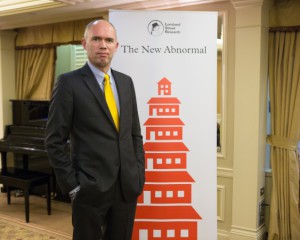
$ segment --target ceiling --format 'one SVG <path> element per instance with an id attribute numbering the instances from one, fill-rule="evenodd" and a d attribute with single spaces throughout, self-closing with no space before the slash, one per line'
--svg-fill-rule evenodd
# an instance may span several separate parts
<path id="1" fill-rule="evenodd" d="M 51 23 L 75 20 L 80 19 L 98 17 L 102 15 L 110 9 L 127 10 L 136 10 L 141 9 L 156 10 L 160 9 L 160 10 L 192 5 L 224 1 L 226 0 L 0 0 L 0 30 L 4 30 Z"/>

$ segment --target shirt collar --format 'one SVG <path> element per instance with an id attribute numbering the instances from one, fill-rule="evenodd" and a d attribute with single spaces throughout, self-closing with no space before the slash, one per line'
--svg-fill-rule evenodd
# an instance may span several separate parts
<path id="1" fill-rule="evenodd" d="M 100 70 L 97 68 L 92 64 L 88 61 L 88 65 L 93 73 L 95 75 L 96 79 L 102 79 L 103 81 L 105 73 Z M 111 76 L 112 76 L 111 72 L 111 68 L 110 67 L 106 74 L 108 74 L 110 77 L 110 82 L 111 80 Z"/>

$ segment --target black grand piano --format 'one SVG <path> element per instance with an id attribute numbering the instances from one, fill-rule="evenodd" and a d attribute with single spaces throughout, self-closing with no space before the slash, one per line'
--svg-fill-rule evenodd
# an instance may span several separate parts
<path id="1" fill-rule="evenodd" d="M 44 142 L 45 138 L 45 129 L 48 115 L 49 105 L 50 105 L 49 101 L 19 100 L 11 100 L 13 111 L 13 124 L 6 126 L 4 137 L 0 141 L 0 149 L 2 165 L 2 168 L 7 167 L 7 163 L 15 167 L 48 173 L 52 175 L 52 188 L 56 197 L 60 200 L 65 200 L 65 196 L 62 196 L 61 192 L 56 184 L 54 175 L 47 158 L 47 155 Z M 13 153 L 11 157 L 9 153 Z"/>

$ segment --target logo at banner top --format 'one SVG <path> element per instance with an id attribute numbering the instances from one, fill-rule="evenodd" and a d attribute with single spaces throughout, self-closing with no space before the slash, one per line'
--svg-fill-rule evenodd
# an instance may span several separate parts
<path id="1" fill-rule="evenodd" d="M 160 36 L 164 31 L 164 26 L 161 21 L 157 20 L 152 20 L 148 25 L 148 31 L 151 35 L 156 36 Z"/>

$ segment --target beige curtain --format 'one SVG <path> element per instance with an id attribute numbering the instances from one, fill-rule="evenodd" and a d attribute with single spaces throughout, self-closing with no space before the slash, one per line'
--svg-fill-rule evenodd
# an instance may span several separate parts
<path id="1" fill-rule="evenodd" d="M 46 100 L 50 99 L 51 94 L 54 81 L 56 53 L 56 46 L 66 44 L 80 44 L 86 24 L 95 19 L 104 18 L 103 16 L 91 19 L 86 19 L 75 21 L 51 24 L 18 29 L 16 44 L 17 53 L 16 60 L 17 64 L 16 83 L 16 93 L 17 99 L 23 99 Z"/>
<path id="2" fill-rule="evenodd" d="M 268 142 L 271 146 L 271 162 L 273 185 L 271 197 L 269 233 L 268 240 L 296 240 L 300 239 L 300 219 L 298 207 L 299 197 L 299 171 L 297 146 L 300 136 L 300 33 L 295 31 L 293 32 L 280 32 L 270 32 L 269 39 L 269 67 L 270 89 L 271 121 L 271 134 L 268 138 Z"/>
<path id="3" fill-rule="evenodd" d="M 29 99 L 42 100 L 49 99 L 51 95 L 53 83 L 55 57 L 56 47 L 50 47 L 48 48 L 34 48 L 18 50 L 17 55 L 18 63 L 17 61 L 16 92 L 17 99 Z"/>
<path id="4" fill-rule="evenodd" d="M 269 20 L 269 26 L 271 27 L 296 26 L 300 26 L 299 9 L 300 11 L 300 1 L 298 0 L 274 0 L 272 8 L 270 9 Z"/>
<path id="5" fill-rule="evenodd" d="M 86 25 L 94 19 L 92 19 L 87 19 L 68 22 L 57 23 L 30 27 L 18 29 L 17 33 L 18 32 L 16 40 L 16 45 L 17 49 L 28 48 L 32 48 L 44 46 L 55 46 L 65 44 L 69 44 L 80 43 Z M 98 18 L 104 18 L 100 17 Z"/>

